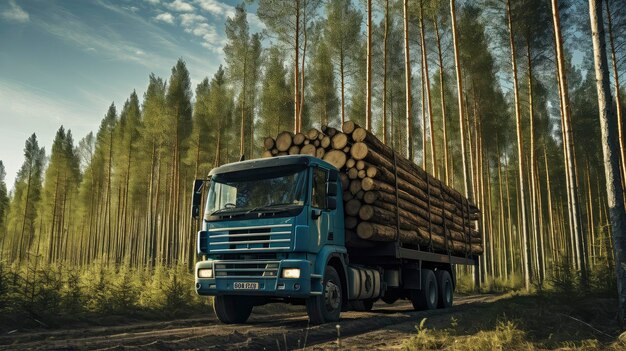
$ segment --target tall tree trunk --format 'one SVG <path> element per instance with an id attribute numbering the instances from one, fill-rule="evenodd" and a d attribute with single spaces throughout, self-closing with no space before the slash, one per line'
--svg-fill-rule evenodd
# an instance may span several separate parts
<path id="1" fill-rule="evenodd" d="M 531 209 L 531 213 L 534 235 L 536 242 L 537 249 L 543 245 L 542 238 L 542 229 L 538 219 L 541 203 L 538 199 L 537 181 L 535 176 L 537 167 L 536 163 L 535 146 L 534 114 L 533 93 L 533 66 L 530 42 L 529 37 L 529 33 L 526 38 L 526 51 L 528 70 L 528 92 L 529 114 L 530 146 L 530 179 L 531 184 L 530 188 L 531 192 L 531 200 L 532 204 Z M 543 282 L 543 266 L 544 264 L 542 254 L 537 254 L 538 267 L 538 282 L 540 289 Z"/>
<path id="2" fill-rule="evenodd" d="M 612 16 L 609 5 L 609 1 L 605 0 L 606 7 L 608 31 L 610 43 L 612 64 L 613 76 L 615 87 L 615 96 L 619 145 L 620 149 L 619 152 L 621 164 L 621 171 L 622 189 L 626 189 L 626 137 L 624 129 L 624 123 L 622 110 L 622 106 L 620 84 L 619 74 L 617 66 L 617 62 L 612 21 Z"/>
<path id="3" fill-rule="evenodd" d="M 247 49 L 248 46 L 246 46 L 246 50 L 244 51 L 243 72 L 243 79 L 241 95 L 240 97 L 241 101 L 241 110 L 240 143 L 240 156 L 245 156 L 245 144 L 246 138 L 245 131 L 246 115 L 245 117 L 246 109 L 246 91 L 247 69 L 247 60 L 248 56 Z"/>
<path id="4" fill-rule="evenodd" d="M 298 133 L 300 131 L 299 129 L 300 105 L 299 100 L 300 96 L 299 89 L 299 54 L 300 18 L 300 0 L 296 0 L 295 3 L 295 34 L 294 32 L 295 40 L 295 47 L 294 70 L 294 133 Z"/>
<path id="5" fill-rule="evenodd" d="M 469 187 L 466 162 L 465 139 L 464 122 L 465 116 L 465 112 L 463 100 L 463 90 L 461 69 L 460 64 L 458 39 L 456 21 L 455 4 L 455 0 L 450 0 L 451 21 L 454 51 L 456 77 L 457 81 L 457 92 L 459 115 L 459 119 L 460 135 L 461 139 L 460 143 L 461 147 L 461 159 L 463 171 L 464 193 L 466 197 L 469 195 Z"/>
<path id="6" fill-rule="evenodd" d="M 569 195 L 572 232 L 578 253 L 578 263 L 581 274 L 581 283 L 585 288 L 587 285 L 587 271 L 584 252 L 585 253 L 583 235 L 580 225 L 578 192 L 577 185 L 577 172 L 574 157 L 574 153 L 573 134 L 569 107 L 568 87 L 565 72 L 565 63 L 560 25 L 559 11 L 558 6 L 558 0 L 551 0 L 556 49 L 557 55 L 557 65 L 560 84 L 560 94 L 562 101 L 564 134 L 565 138 L 564 143 L 566 150 L 566 158 L 568 162 L 567 166 L 569 182 L 568 186 L 570 195 Z"/>
<path id="7" fill-rule="evenodd" d="M 440 90 L 441 110 L 442 123 L 443 143 L 443 150 L 444 154 L 443 158 L 444 166 L 444 179 L 446 185 L 450 185 L 448 161 L 448 144 L 447 137 L 446 114 L 445 89 L 444 73 L 444 69 L 441 46 L 441 40 L 438 26 L 438 22 L 436 18 L 433 20 L 435 29 L 438 53 L 439 71 Z"/>
<path id="8" fill-rule="evenodd" d="M 389 0 L 385 0 L 384 26 L 383 63 L 383 83 L 382 106 L 382 133 L 383 131 L 382 140 L 385 145 L 387 142 L 387 80 L 388 48 L 389 14 Z"/>
<path id="9" fill-rule="evenodd" d="M 343 49 L 343 47 L 341 48 L 340 59 L 340 68 L 341 90 L 341 124 L 342 126 L 345 121 L 345 61 Z"/>
<path id="10" fill-rule="evenodd" d="M 507 4 L 506 8 L 509 33 L 509 41 L 511 52 L 512 67 L 514 91 L 514 98 L 516 122 L 517 139 L 519 187 L 520 222 L 521 232 L 523 243 L 524 281 L 526 290 L 529 291 L 531 284 L 532 266 L 530 258 L 531 246 L 527 224 L 525 198 L 524 163 L 523 143 L 521 113 L 520 108 L 518 82 L 518 78 L 515 43 L 513 32 L 511 9 L 510 4 L 510 0 L 507 0 Z"/>
<path id="11" fill-rule="evenodd" d="M 434 177 L 439 177 L 436 158 L 436 150 L 434 134 L 434 125 L 432 113 L 432 107 L 430 91 L 430 80 L 428 66 L 428 61 L 424 27 L 423 10 L 423 0 L 420 0 L 419 22 L 420 24 L 420 34 L 422 50 L 423 72 L 424 76 L 425 92 L 427 112 L 429 120 L 430 140 L 430 147 L 432 170 Z"/>
<path id="12" fill-rule="evenodd" d="M 620 172 L 619 165 L 619 150 L 616 114 L 611 100 L 609 72 L 606 51 L 605 36 L 602 12 L 602 0 L 589 0 L 589 7 L 594 53 L 594 63 L 597 89 L 605 175 L 606 179 L 606 189 L 615 256 L 618 293 L 618 311 L 619 319 L 623 323 L 626 316 L 626 216 L 624 205 L 623 191 L 618 176 Z"/>
<path id="13" fill-rule="evenodd" d="M 408 7 L 408 0 L 403 0 L 403 19 L 404 45 L 405 77 L 405 86 L 406 128 L 406 144 L 407 158 L 413 162 L 413 149 L 412 144 L 413 132 L 412 109 L 411 80 L 410 50 L 409 46 Z"/>
<path id="14" fill-rule="evenodd" d="M 367 0 L 367 54 L 366 63 L 367 67 L 366 80 L 366 129 L 370 132 L 372 127 L 371 106 L 372 84 L 372 0 Z"/>

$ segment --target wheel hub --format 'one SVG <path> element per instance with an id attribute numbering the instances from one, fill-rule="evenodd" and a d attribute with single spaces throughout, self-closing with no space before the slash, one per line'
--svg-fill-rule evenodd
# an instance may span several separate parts
<path id="1" fill-rule="evenodd" d="M 331 281 L 327 281 L 325 287 L 325 302 L 327 310 L 333 310 L 337 309 L 340 305 L 341 301 L 341 293 L 339 287 Z"/>

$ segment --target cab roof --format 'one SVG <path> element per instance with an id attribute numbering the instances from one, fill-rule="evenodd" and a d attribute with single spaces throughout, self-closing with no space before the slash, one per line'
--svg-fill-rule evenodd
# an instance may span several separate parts
<path id="1" fill-rule="evenodd" d="M 209 176 L 226 173 L 265 168 L 271 168 L 285 166 L 298 166 L 307 167 L 311 165 L 318 165 L 332 170 L 332 169 L 336 170 L 336 168 L 327 162 L 315 157 L 308 155 L 284 155 L 286 156 L 281 156 L 248 160 L 246 161 L 242 161 L 226 164 L 211 170 Z"/>

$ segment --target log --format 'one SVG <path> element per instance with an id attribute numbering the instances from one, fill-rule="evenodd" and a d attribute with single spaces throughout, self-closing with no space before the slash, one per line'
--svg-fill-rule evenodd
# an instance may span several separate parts
<path id="1" fill-rule="evenodd" d="M 347 172 L 349 179 L 357 179 L 358 177 L 358 172 L 356 168 L 349 168 Z"/>
<path id="2" fill-rule="evenodd" d="M 325 137 L 321 140 L 320 145 L 323 148 L 327 148 L 329 147 L 331 142 L 331 138 L 328 136 L 323 136 Z"/>
<path id="3" fill-rule="evenodd" d="M 302 147 L 300 151 L 300 154 L 305 155 L 315 156 L 317 150 L 315 146 L 311 144 L 307 144 Z"/>
<path id="4" fill-rule="evenodd" d="M 358 178 L 362 179 L 366 178 L 367 174 L 366 176 L 366 171 L 364 170 L 359 170 L 357 174 Z"/>
<path id="5" fill-rule="evenodd" d="M 359 212 L 359 210 L 361 206 L 361 202 L 357 199 L 351 199 L 345 203 L 344 210 L 345 214 L 348 216 L 357 216 Z"/>
<path id="6" fill-rule="evenodd" d="M 345 228 L 350 229 L 355 229 L 358 224 L 358 220 L 356 217 L 350 216 L 346 216 L 344 219 L 344 224 Z"/>
<path id="7" fill-rule="evenodd" d="M 290 132 L 285 131 L 278 134 L 275 144 L 279 152 L 286 152 L 292 145 L 293 140 L 293 136 L 291 132 Z"/>
<path id="8" fill-rule="evenodd" d="M 313 128 L 306 132 L 306 135 L 307 139 L 312 140 L 316 140 L 319 134 L 319 132 L 317 129 Z"/>
<path id="9" fill-rule="evenodd" d="M 342 150 L 347 146 L 348 142 L 348 137 L 346 134 L 342 133 L 338 133 L 332 137 L 331 142 L 331 147 L 336 150 Z"/>
<path id="10" fill-rule="evenodd" d="M 354 159 L 350 158 L 346 161 L 346 163 L 345 167 L 348 169 L 353 168 L 355 166 L 356 162 Z"/>
<path id="11" fill-rule="evenodd" d="M 315 139 L 317 140 L 313 140 L 312 143 L 315 147 L 319 147 L 321 143 L 321 140 Z"/>
<path id="12" fill-rule="evenodd" d="M 279 152 L 276 148 L 273 148 L 271 151 L 272 155 L 276 156 L 277 154 L 278 156 L 278 152 Z"/>
<path id="13" fill-rule="evenodd" d="M 345 165 L 347 158 L 346 154 L 344 152 L 337 150 L 331 150 L 324 155 L 323 160 L 329 163 L 338 169 L 341 169 Z"/>
<path id="14" fill-rule="evenodd" d="M 267 150 L 262 153 L 261 158 L 268 158 L 273 156 L 271 152 L 272 151 Z"/>
<path id="15" fill-rule="evenodd" d="M 300 153 L 300 147 L 295 145 L 294 145 L 289 148 L 288 153 L 290 155 L 296 155 Z"/>
<path id="16" fill-rule="evenodd" d="M 349 191 L 354 195 L 361 190 L 362 190 L 361 181 L 359 178 L 351 180 L 350 184 Z"/>
<path id="17" fill-rule="evenodd" d="M 266 137 L 264 140 L 264 147 L 266 150 L 270 150 L 274 147 L 275 143 L 275 140 L 271 137 Z"/>
<path id="18" fill-rule="evenodd" d="M 326 135 L 332 138 L 333 136 L 339 132 L 338 130 L 332 127 L 325 125 L 321 127 L 322 132 Z"/>
<path id="19" fill-rule="evenodd" d="M 300 133 L 296 133 L 293 139 L 293 143 L 294 145 L 301 146 L 304 142 L 306 138 L 304 134 Z"/>
<path id="20" fill-rule="evenodd" d="M 342 131 L 346 134 L 351 134 L 354 130 L 356 126 L 356 125 L 354 122 L 350 121 L 345 121 L 342 125 Z"/>
<path id="21" fill-rule="evenodd" d="M 356 162 L 356 168 L 359 170 L 364 170 L 365 168 L 365 162 L 362 160 L 360 160 Z"/>
<path id="22" fill-rule="evenodd" d="M 325 150 L 323 147 L 320 147 L 316 149 L 315 157 L 316 156 L 318 158 L 323 159 L 324 156 L 326 151 Z"/>
<path id="23" fill-rule="evenodd" d="M 342 185 L 342 190 L 346 191 L 349 187 L 350 181 L 346 174 L 342 173 L 340 173 L 340 177 Z"/>

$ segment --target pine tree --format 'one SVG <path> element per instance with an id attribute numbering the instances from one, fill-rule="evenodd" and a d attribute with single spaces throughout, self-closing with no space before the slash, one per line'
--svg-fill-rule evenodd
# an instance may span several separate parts
<path id="1" fill-rule="evenodd" d="M 359 62 L 358 57 L 354 55 L 361 49 L 359 45 L 362 17 L 361 13 L 353 6 L 350 0 L 334 0 L 328 2 L 326 6 L 327 17 L 324 26 L 324 38 L 323 40 L 331 51 L 335 67 L 339 74 L 341 113 L 341 124 L 346 120 L 346 96 L 345 92 L 348 78 L 360 67 L 356 66 Z"/>
<path id="2" fill-rule="evenodd" d="M 336 94 L 336 87 L 333 72 L 333 66 L 330 57 L 329 50 L 324 37 L 320 38 L 312 57 L 310 72 L 311 80 L 311 107 L 312 115 L 318 117 L 318 126 L 328 125 L 331 121 L 334 126 L 340 126 L 335 122 L 338 110 L 338 100 Z"/>
<path id="3" fill-rule="evenodd" d="M 259 110 L 258 133 L 260 138 L 273 135 L 277 135 L 280 131 L 293 129 L 292 125 L 293 121 L 288 118 L 293 115 L 293 104 L 291 100 L 291 91 L 287 79 L 288 72 L 283 65 L 283 55 L 279 48 L 275 47 L 271 47 L 268 51 L 268 57 L 265 64 L 265 70 L 261 85 L 262 85 L 259 97 Z"/>
<path id="4" fill-rule="evenodd" d="M 10 252 L 9 261 L 25 259 L 25 254 L 35 239 L 35 235 L 38 204 L 41 195 L 42 175 L 45 162 L 45 149 L 39 147 L 36 135 L 32 134 L 26 141 L 24 151 L 25 160 L 18 172 L 15 182 L 8 218 L 7 225 L 8 238 Z"/>

